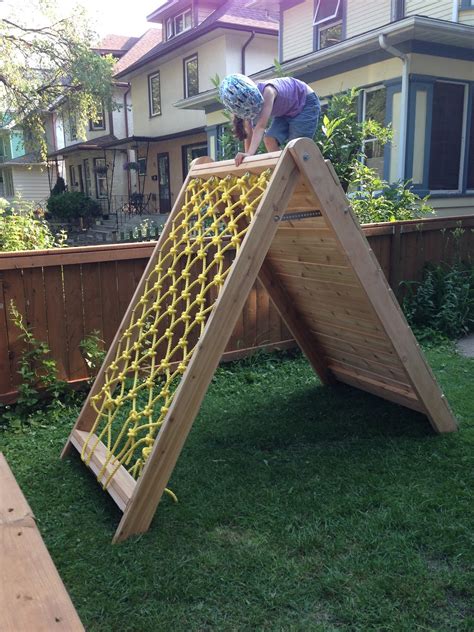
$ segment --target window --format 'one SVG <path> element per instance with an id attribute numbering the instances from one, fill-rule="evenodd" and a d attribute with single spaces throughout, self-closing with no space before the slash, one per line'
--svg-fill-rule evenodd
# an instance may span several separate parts
<path id="1" fill-rule="evenodd" d="M 435 82 L 433 92 L 433 100 L 431 116 L 432 121 L 431 126 L 428 186 L 430 190 L 450 190 L 455 191 L 460 188 L 460 176 L 461 158 L 463 151 L 463 138 L 465 95 L 466 85 L 446 82 Z"/>
<path id="2" fill-rule="evenodd" d="M 198 58 L 196 54 L 188 58 L 184 59 L 184 97 L 187 98 L 197 95 L 199 93 L 198 80 Z"/>
<path id="3" fill-rule="evenodd" d="M 161 104 L 160 81 L 160 73 L 158 72 L 149 76 L 149 98 L 150 116 L 154 116 L 161 115 Z"/>
<path id="4" fill-rule="evenodd" d="M 146 175 L 147 169 L 147 159 L 145 158 L 139 158 L 137 159 L 138 167 L 138 175 L 142 176 Z"/>
<path id="5" fill-rule="evenodd" d="M 68 125 L 69 137 L 71 141 L 76 140 L 77 140 L 77 123 L 75 114 L 69 112 L 68 123 Z"/>
<path id="6" fill-rule="evenodd" d="M 467 162 L 467 190 L 474 190 L 474 107 L 471 107 L 470 127 L 468 141 L 469 144 L 468 147 L 469 148 Z"/>
<path id="7" fill-rule="evenodd" d="M 77 187 L 76 169 L 74 165 L 70 165 L 69 167 L 70 181 L 70 190 L 75 189 L 76 185 Z"/>
<path id="8" fill-rule="evenodd" d="M 474 0 L 461 0 L 461 9 L 467 9 L 474 8 Z"/>
<path id="9" fill-rule="evenodd" d="M 103 104 L 99 110 L 98 110 L 96 118 L 93 122 L 92 118 L 89 122 L 89 130 L 92 131 L 105 130 L 105 118 Z"/>
<path id="10" fill-rule="evenodd" d="M 396 21 L 404 18 L 405 16 L 405 0 L 392 0 L 392 21 Z"/>
<path id="11" fill-rule="evenodd" d="M 166 20 L 166 32 L 167 40 L 185 31 L 190 29 L 192 26 L 192 9 L 188 9 L 173 17 Z"/>
<path id="12" fill-rule="evenodd" d="M 197 143 L 189 145 L 183 145 L 182 148 L 183 170 L 183 177 L 185 178 L 189 170 L 191 162 L 196 158 L 202 156 L 206 156 L 208 152 L 207 143 L 203 142 L 204 143 Z"/>
<path id="13" fill-rule="evenodd" d="M 83 162 L 84 167 L 85 189 L 86 195 L 91 196 L 92 192 L 91 172 L 90 167 L 89 159 L 84 159 Z"/>
<path id="14" fill-rule="evenodd" d="M 96 198 L 107 198 L 107 179 L 106 162 L 104 158 L 95 158 L 94 161 L 95 181 L 96 187 Z"/>
<path id="15" fill-rule="evenodd" d="M 362 114 L 362 121 L 372 120 L 383 126 L 385 125 L 386 107 L 386 88 L 382 87 L 374 88 L 363 91 Z M 365 158 L 365 164 L 378 172 L 379 176 L 383 178 L 384 172 L 384 147 L 374 138 L 367 138 L 363 144 L 363 151 Z"/>
<path id="16" fill-rule="evenodd" d="M 317 0 L 313 24 L 315 31 L 315 41 L 317 49 L 325 48 L 338 43 L 343 40 L 343 0 Z"/>

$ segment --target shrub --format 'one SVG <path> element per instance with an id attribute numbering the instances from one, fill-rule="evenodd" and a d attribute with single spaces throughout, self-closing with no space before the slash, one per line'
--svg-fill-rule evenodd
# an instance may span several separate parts
<path id="1" fill-rule="evenodd" d="M 458 262 L 451 266 L 430 264 L 425 268 L 422 282 L 404 282 L 403 285 L 406 289 L 406 294 L 403 300 L 403 309 L 409 323 L 417 330 L 430 330 L 444 335 L 452 339 L 458 338 L 474 329 L 474 266 Z"/>
<path id="2" fill-rule="evenodd" d="M 0 251 L 13 251 L 46 249 L 64 246 L 67 236 L 63 230 L 55 236 L 46 221 L 37 215 L 35 205 L 31 202 L 16 197 L 11 203 L 0 197 Z"/>
<path id="3" fill-rule="evenodd" d="M 434 212 L 427 202 L 427 198 L 421 198 L 409 188 L 409 183 L 401 181 L 391 184 L 380 178 L 376 172 L 357 161 L 353 167 L 353 179 L 351 185 L 358 189 L 350 195 L 352 208 L 361 223 L 390 222 L 400 220 L 409 220 L 419 218 Z"/>
<path id="4" fill-rule="evenodd" d="M 80 218 L 89 218 L 100 215 L 101 208 L 99 203 L 81 192 L 75 191 L 61 193 L 58 195 L 52 195 L 47 202 L 47 207 L 53 218 L 65 221 L 68 221 Z"/>

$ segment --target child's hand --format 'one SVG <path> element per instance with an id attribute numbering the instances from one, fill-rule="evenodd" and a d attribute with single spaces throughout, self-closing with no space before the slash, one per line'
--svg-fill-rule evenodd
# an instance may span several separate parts
<path id="1" fill-rule="evenodd" d="M 237 167 L 243 162 L 244 158 L 248 157 L 250 155 L 249 153 L 239 152 L 235 157 L 235 164 Z"/>

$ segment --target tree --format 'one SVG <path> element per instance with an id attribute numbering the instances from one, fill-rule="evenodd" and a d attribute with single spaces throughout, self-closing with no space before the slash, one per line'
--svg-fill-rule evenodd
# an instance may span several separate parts
<path id="1" fill-rule="evenodd" d="M 22 126 L 29 145 L 37 148 L 39 155 L 44 159 L 47 153 L 44 114 L 54 106 L 62 112 L 65 121 L 73 121 L 80 137 L 85 132 L 87 121 L 96 120 L 102 108 L 113 108 L 112 93 L 112 72 L 114 61 L 111 56 L 100 56 L 92 51 L 91 45 L 98 38 L 90 28 L 85 10 L 76 4 L 71 15 L 63 15 L 56 0 L 26 0 L 21 3 L 21 14 L 15 15 L 13 9 L 0 20 L 0 111 L 4 124 L 13 121 Z"/>

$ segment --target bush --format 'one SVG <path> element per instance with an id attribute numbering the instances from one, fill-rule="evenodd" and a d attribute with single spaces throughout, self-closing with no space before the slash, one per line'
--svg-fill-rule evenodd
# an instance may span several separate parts
<path id="1" fill-rule="evenodd" d="M 34 203 L 16 197 L 11 203 L 0 197 L 0 251 L 13 251 L 46 249 L 64 246 L 67 235 L 62 231 L 57 235 L 53 234 L 47 222 L 37 214 Z"/>
<path id="2" fill-rule="evenodd" d="M 358 189 L 350 195 L 352 208 L 361 223 L 391 222 L 399 220 L 409 220 L 423 217 L 434 212 L 432 208 L 427 204 L 427 198 L 421 198 L 409 188 L 409 183 L 401 181 L 391 184 L 380 178 L 376 172 L 357 161 L 353 168 L 353 179 L 351 184 Z"/>
<path id="3" fill-rule="evenodd" d="M 453 266 L 429 264 L 425 269 L 422 282 L 404 282 L 403 285 L 407 291 L 403 301 L 403 309 L 409 323 L 416 330 L 427 330 L 440 333 L 452 339 L 456 339 L 468 333 L 474 329 L 474 267 L 457 261 Z"/>
<path id="4" fill-rule="evenodd" d="M 97 216 L 101 214 L 101 208 L 99 203 L 81 192 L 73 191 L 71 192 L 65 192 L 58 195 L 52 195 L 47 202 L 47 207 L 53 218 L 66 221 L 82 218 L 89 218 Z"/>

